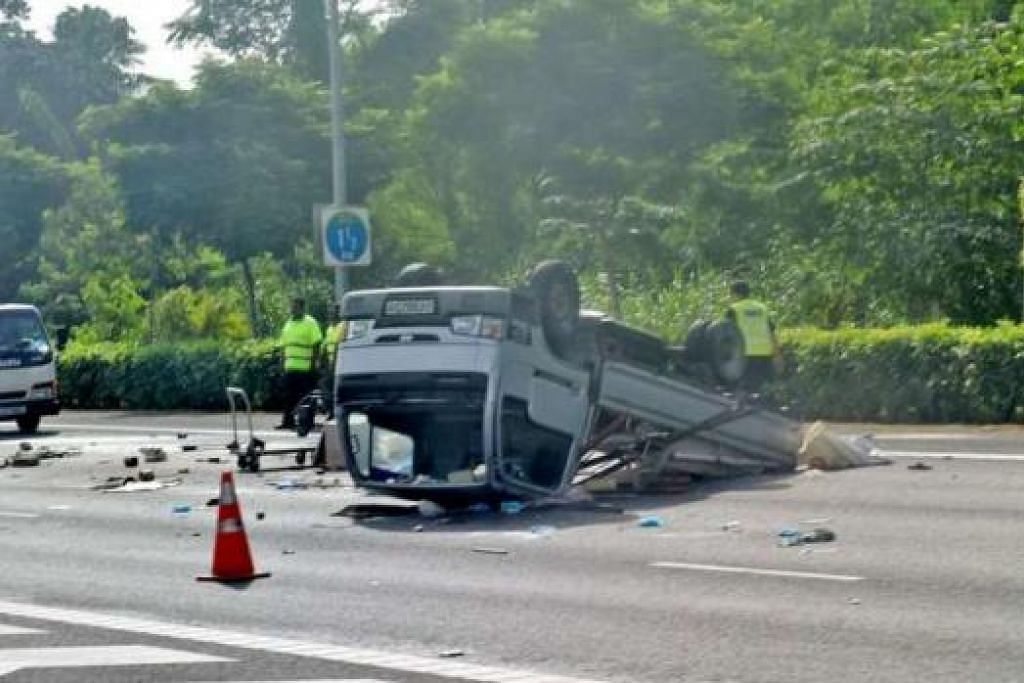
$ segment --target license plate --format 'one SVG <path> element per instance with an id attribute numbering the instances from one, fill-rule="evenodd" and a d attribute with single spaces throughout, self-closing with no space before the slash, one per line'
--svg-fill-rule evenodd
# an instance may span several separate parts
<path id="1" fill-rule="evenodd" d="M 16 406 L 0 406 L 0 417 L 4 417 L 22 415 L 26 413 L 26 407 L 22 405 Z"/>
<path id="2" fill-rule="evenodd" d="M 0 359 L 0 368 L 20 367 L 22 363 L 20 358 L 10 358 L 6 359 Z"/>
<path id="3" fill-rule="evenodd" d="M 436 301 L 431 298 L 422 298 L 418 299 L 393 299 L 386 302 L 384 309 L 384 315 L 391 316 L 433 315 L 436 311 Z"/>

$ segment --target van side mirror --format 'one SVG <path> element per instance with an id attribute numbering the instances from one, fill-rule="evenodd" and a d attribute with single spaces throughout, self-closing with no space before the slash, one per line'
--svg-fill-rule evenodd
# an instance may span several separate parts
<path id="1" fill-rule="evenodd" d="M 66 326 L 61 326 L 55 330 L 56 346 L 58 350 L 64 350 L 67 345 L 69 338 L 69 328 Z"/>

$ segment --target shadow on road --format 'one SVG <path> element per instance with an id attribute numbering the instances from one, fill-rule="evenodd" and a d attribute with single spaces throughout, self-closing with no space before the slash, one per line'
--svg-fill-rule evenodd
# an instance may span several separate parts
<path id="1" fill-rule="evenodd" d="M 509 514 L 497 510 L 478 508 L 448 510 L 435 517 L 422 516 L 416 503 L 384 497 L 369 497 L 356 506 L 351 506 L 333 514 L 342 517 L 351 517 L 356 525 L 379 531 L 408 533 L 411 527 L 424 533 L 513 532 L 535 533 L 545 527 L 568 528 L 629 523 L 638 523 L 643 517 L 655 516 L 661 511 L 712 497 L 722 492 L 783 490 L 791 487 L 795 473 L 789 473 L 695 482 L 679 493 L 665 494 L 629 493 L 609 493 L 593 494 L 592 500 L 532 501 L 520 512 Z"/>
<path id="2" fill-rule="evenodd" d="M 33 434 L 22 434 L 12 422 L 12 428 L 6 429 L 0 425 L 0 442 L 7 441 L 21 441 L 32 440 L 49 437 L 59 436 L 62 433 L 57 429 L 41 429 Z"/>

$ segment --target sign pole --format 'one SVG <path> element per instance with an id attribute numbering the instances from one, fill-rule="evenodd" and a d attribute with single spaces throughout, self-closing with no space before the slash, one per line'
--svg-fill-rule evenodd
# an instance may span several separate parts
<path id="1" fill-rule="evenodd" d="M 343 77 L 339 31 L 339 14 L 336 0 L 325 0 L 327 7 L 327 23 L 329 58 L 331 102 L 332 158 L 332 177 L 333 205 L 344 206 L 347 201 L 347 188 L 345 158 L 344 132 L 343 128 L 344 116 L 342 93 Z M 334 282 L 335 300 L 339 304 L 347 288 L 347 272 L 343 266 L 336 266 Z"/>

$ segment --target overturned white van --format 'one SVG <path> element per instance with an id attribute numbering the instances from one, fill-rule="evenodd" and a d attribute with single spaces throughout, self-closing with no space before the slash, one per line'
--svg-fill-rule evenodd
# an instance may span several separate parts
<path id="1" fill-rule="evenodd" d="M 802 427 L 781 415 L 745 404 L 714 389 L 714 375 L 723 380 L 742 372 L 743 345 L 736 330 L 700 330 L 701 342 L 673 349 L 654 336 L 598 314 L 579 313 L 580 292 L 571 269 L 559 261 L 538 265 L 525 288 L 422 286 L 348 292 L 342 302 L 342 316 L 347 322 L 347 336 L 339 348 L 335 381 L 335 414 L 349 469 L 357 485 L 403 497 L 457 503 L 461 501 L 544 495 L 560 492 L 573 483 L 584 469 L 610 469 L 643 459 L 667 469 L 675 462 L 688 472 L 742 472 L 792 469 Z"/>

